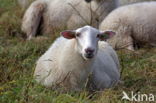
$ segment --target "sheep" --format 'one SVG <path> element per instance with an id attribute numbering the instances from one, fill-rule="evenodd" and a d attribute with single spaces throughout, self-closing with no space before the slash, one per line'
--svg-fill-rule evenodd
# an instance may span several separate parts
<path id="1" fill-rule="evenodd" d="M 100 30 L 112 30 L 116 32 L 117 34 L 112 38 L 107 41 L 113 46 L 113 48 L 118 49 L 125 48 L 133 51 L 137 49 L 135 48 L 141 47 L 145 45 L 154 46 L 156 46 L 156 13 L 155 15 L 156 7 L 156 2 L 145 2 L 141 3 L 138 3 L 120 7 L 113 11 L 104 19 L 99 27 Z"/>
<path id="2" fill-rule="evenodd" d="M 52 34 L 56 31 L 61 30 L 64 28 L 73 29 L 86 25 L 91 25 L 95 27 L 98 27 L 100 22 L 102 21 L 107 14 L 118 6 L 118 0 L 35 0 L 26 11 L 23 18 L 22 25 L 22 31 L 27 34 L 27 39 L 30 39 L 35 36 L 40 31 L 44 34 Z"/>
<path id="3" fill-rule="evenodd" d="M 34 75 L 35 80 L 39 83 L 47 87 L 54 88 L 52 87 L 59 86 L 64 87 L 65 90 L 71 90 L 78 91 L 82 90 L 85 86 L 85 84 L 88 79 L 87 79 L 90 73 L 92 80 L 91 78 L 92 83 L 90 83 L 94 88 L 92 89 L 97 90 L 103 90 L 104 88 L 108 88 L 113 86 L 118 83 L 120 76 L 120 72 L 119 74 L 120 68 L 118 58 L 116 53 L 109 44 L 104 41 L 105 40 L 111 37 L 116 33 L 112 31 L 100 31 L 90 26 L 85 26 L 74 30 L 67 30 L 61 33 L 62 36 L 57 38 L 49 49 L 38 59 L 35 70 Z"/>

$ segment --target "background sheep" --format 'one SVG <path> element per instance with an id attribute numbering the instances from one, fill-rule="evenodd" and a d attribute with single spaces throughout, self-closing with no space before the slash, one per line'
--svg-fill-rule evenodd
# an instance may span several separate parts
<path id="1" fill-rule="evenodd" d="M 114 32 L 110 31 L 105 31 L 103 32 L 89 26 L 85 26 L 76 30 L 70 30 L 62 32 L 63 37 L 59 37 L 45 54 L 41 56 L 37 62 L 37 64 L 34 75 L 36 80 L 47 87 L 52 87 L 55 85 L 59 85 L 71 90 L 80 90 L 84 85 L 86 81 L 89 74 L 92 70 L 92 77 L 91 84 L 94 85 L 94 89 L 102 89 L 110 87 L 117 83 L 120 77 L 119 70 L 119 63 L 118 58 L 114 50 L 107 43 L 103 41 L 98 41 L 100 40 L 104 40 L 114 35 Z"/>
<path id="2" fill-rule="evenodd" d="M 108 15 L 105 20 L 101 23 L 100 28 L 102 30 L 113 30 L 118 34 L 108 41 L 112 44 L 113 47 L 118 48 L 125 47 L 131 50 L 134 50 L 134 46 L 142 46 L 145 44 L 156 46 L 156 13 L 155 15 L 156 7 L 156 2 L 146 2 L 142 3 L 138 3 L 126 6 L 121 7 L 115 10 Z"/>
<path id="3" fill-rule="evenodd" d="M 27 10 L 23 18 L 22 26 L 22 30 L 27 34 L 28 39 L 30 39 L 37 34 L 40 30 L 41 28 L 42 33 L 51 33 L 59 29 L 61 29 L 65 27 L 72 29 L 74 29 L 82 26 L 87 24 L 96 27 L 98 27 L 100 22 L 102 21 L 107 14 L 115 8 L 116 8 L 118 4 L 118 0 L 37 0 L 33 2 Z"/>

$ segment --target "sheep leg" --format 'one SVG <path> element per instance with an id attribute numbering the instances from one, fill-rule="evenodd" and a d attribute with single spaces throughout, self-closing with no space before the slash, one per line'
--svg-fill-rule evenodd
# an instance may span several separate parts
<path id="1" fill-rule="evenodd" d="M 45 2 L 35 1 L 35 2 L 31 4 L 29 8 L 27 10 L 23 18 L 22 27 L 22 31 L 26 33 L 27 37 L 28 41 L 29 40 L 36 35 L 37 31 L 38 28 L 41 21 L 41 19 L 43 15 L 44 10 L 46 5 Z"/>
<path id="2" fill-rule="evenodd" d="M 113 48 L 117 50 L 122 49 L 127 49 L 131 51 L 134 51 L 134 43 L 132 37 L 127 35 L 121 36 L 123 35 L 120 36 L 113 39 L 111 39 L 108 41 L 113 47 Z"/>
<path id="3" fill-rule="evenodd" d="M 129 49 L 127 50 L 134 51 L 134 49 L 133 45 L 130 45 L 126 48 Z"/>
<path id="4" fill-rule="evenodd" d="M 134 45 L 133 40 L 131 36 L 125 36 L 123 40 L 126 47 L 126 49 L 131 50 L 129 51 L 134 51 Z"/>

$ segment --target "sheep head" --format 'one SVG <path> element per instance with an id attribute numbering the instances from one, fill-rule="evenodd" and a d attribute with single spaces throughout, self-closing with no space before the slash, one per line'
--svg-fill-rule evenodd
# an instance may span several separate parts
<path id="1" fill-rule="evenodd" d="M 99 40 L 103 41 L 108 39 L 114 35 L 115 35 L 115 32 L 111 31 L 100 31 L 97 29 L 90 26 L 86 26 L 79 28 L 76 30 L 67 30 L 63 32 L 61 32 L 61 34 L 64 38 L 71 39 L 76 39 L 77 43 L 77 45 L 76 49 L 82 56 L 85 60 L 88 60 L 93 58 L 96 54 L 98 50 L 98 42 Z"/>

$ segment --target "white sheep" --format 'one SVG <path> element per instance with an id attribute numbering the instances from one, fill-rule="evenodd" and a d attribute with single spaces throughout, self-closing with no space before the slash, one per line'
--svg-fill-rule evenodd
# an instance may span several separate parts
<path id="1" fill-rule="evenodd" d="M 116 8 L 118 4 L 118 0 L 35 0 L 26 11 L 23 18 L 22 25 L 22 31 L 26 33 L 27 34 L 27 38 L 30 39 L 36 35 L 38 31 L 41 31 L 42 33 L 49 34 L 54 32 L 58 30 L 58 29 L 62 29 L 66 27 L 69 29 L 75 29 L 82 26 L 87 25 L 91 25 L 95 27 L 98 27 L 100 22 L 102 21 L 107 14 L 115 8 Z"/>
<path id="2" fill-rule="evenodd" d="M 112 30 L 116 32 L 117 33 L 114 37 L 107 41 L 115 48 L 118 49 L 122 48 L 126 48 L 130 50 L 134 50 L 135 48 L 133 47 L 143 46 L 146 44 L 156 46 L 156 13 L 155 15 L 156 7 L 156 2 L 144 2 L 142 3 L 138 3 L 120 7 L 113 11 L 104 19 L 99 28 L 101 29 L 99 30 Z"/>
<path id="3" fill-rule="evenodd" d="M 111 31 L 100 31 L 90 26 L 85 26 L 76 30 L 68 30 L 61 33 L 63 37 L 59 37 L 45 53 L 45 54 L 41 56 L 37 62 L 36 68 L 34 74 L 36 81 L 47 87 L 59 86 L 63 86 L 65 89 L 76 90 L 81 90 L 84 86 L 89 74 L 92 73 L 91 79 L 91 83 L 96 90 L 101 90 L 105 88 L 108 88 L 114 85 L 118 82 L 120 77 L 119 68 L 119 63 L 118 58 L 115 52 L 109 44 L 103 41 L 114 35 L 115 33 Z"/>

